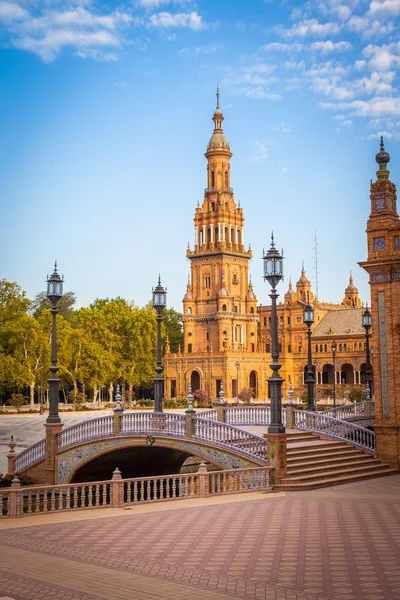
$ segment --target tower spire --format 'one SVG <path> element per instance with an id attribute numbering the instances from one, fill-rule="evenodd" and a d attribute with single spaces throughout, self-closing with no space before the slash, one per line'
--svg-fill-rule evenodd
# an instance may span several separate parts
<path id="1" fill-rule="evenodd" d="M 383 136 L 381 136 L 380 141 L 380 152 L 376 156 L 376 161 L 380 167 L 376 173 L 378 179 L 389 179 L 390 172 L 387 168 L 387 165 L 390 161 L 390 154 L 385 151 Z"/>
<path id="2" fill-rule="evenodd" d="M 216 93 L 217 101 L 216 110 L 220 110 L 220 103 L 219 99 L 220 95 L 219 88 L 219 84 L 217 84 L 217 88 Z"/>

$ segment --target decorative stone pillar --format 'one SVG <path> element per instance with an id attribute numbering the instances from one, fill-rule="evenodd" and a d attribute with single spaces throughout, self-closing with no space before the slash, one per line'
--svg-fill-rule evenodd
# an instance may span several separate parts
<path id="1" fill-rule="evenodd" d="M 122 397 L 120 391 L 120 387 L 118 383 L 116 390 L 115 401 L 116 399 L 116 406 L 114 410 L 114 414 L 113 431 L 114 435 L 119 435 L 121 431 L 121 420 L 123 413 L 123 409 L 121 405 L 121 401 Z"/>
<path id="2" fill-rule="evenodd" d="M 292 384 L 290 381 L 289 388 L 289 393 L 288 391 L 289 400 L 287 405 L 287 409 L 286 416 L 287 414 L 286 428 L 289 429 L 294 429 L 295 427 L 295 417 L 294 412 L 293 395 L 293 391 Z"/>
<path id="3" fill-rule="evenodd" d="M 11 483 L 11 488 L 9 498 L 9 514 L 10 518 L 17 518 L 23 516 L 23 508 L 22 504 L 23 498 L 21 488 L 20 480 L 15 476 Z"/>
<path id="4" fill-rule="evenodd" d="M 187 397 L 188 403 L 188 407 L 185 413 L 185 433 L 186 437 L 193 437 L 194 433 L 195 424 L 192 418 L 197 414 L 193 407 L 193 399 L 192 388 L 189 384 L 189 391 Z"/>
<path id="5" fill-rule="evenodd" d="M 117 468 L 113 471 L 113 476 L 111 482 L 111 503 L 113 508 L 115 508 L 123 506 L 124 500 L 123 494 L 124 494 L 122 475 L 119 469 Z"/>
<path id="6" fill-rule="evenodd" d="M 285 433 L 277 434 L 270 433 L 272 434 L 264 434 L 266 442 L 267 465 L 274 468 L 275 476 L 271 471 L 271 485 L 278 484 L 285 475 L 287 470 L 287 447 L 286 449 L 287 436 Z"/>
<path id="7" fill-rule="evenodd" d="M 219 399 L 219 404 L 217 406 L 217 421 L 225 423 L 226 421 L 226 406 L 224 400 L 224 394 L 225 394 L 223 386 L 223 382 L 221 380 L 221 384 L 219 393 L 220 401 Z"/>
<path id="8" fill-rule="evenodd" d="M 13 434 L 11 434 L 10 440 L 8 444 L 10 449 L 7 455 L 8 463 L 8 469 L 7 473 L 10 474 L 14 474 L 15 472 L 14 463 L 15 455 L 16 457 L 15 448 L 16 445 Z"/>
<path id="9" fill-rule="evenodd" d="M 50 484 L 54 484 L 58 483 L 58 473 L 56 473 L 58 444 L 58 434 L 62 431 L 63 423 L 49 423 L 47 422 L 44 424 L 45 428 L 45 463 L 46 481 Z"/>
<path id="10" fill-rule="evenodd" d="M 199 486 L 199 495 L 201 498 L 205 497 L 209 495 L 209 477 L 206 465 L 204 461 L 202 461 L 200 465 L 198 470 Z"/>

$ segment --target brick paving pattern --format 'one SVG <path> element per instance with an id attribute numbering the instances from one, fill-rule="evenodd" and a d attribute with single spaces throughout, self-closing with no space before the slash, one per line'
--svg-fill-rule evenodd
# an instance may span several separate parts
<path id="1" fill-rule="evenodd" d="M 0 530 L 0 597 L 16 600 L 143 600 L 185 599 L 220 600 L 231 598 L 266 600 L 400 600 L 400 474 L 389 477 L 311 491 L 270 494 L 254 499 L 250 495 L 244 500 L 196 505 L 187 500 L 182 508 L 169 510 L 167 504 L 160 510 L 134 514 L 136 506 L 119 516 L 91 519 L 89 514 L 81 520 L 4 529 Z"/>

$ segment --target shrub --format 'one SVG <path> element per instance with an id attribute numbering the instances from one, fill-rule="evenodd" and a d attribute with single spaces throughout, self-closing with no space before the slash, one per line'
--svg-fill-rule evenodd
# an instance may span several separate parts
<path id="1" fill-rule="evenodd" d="M 18 473 L 16 474 L 8 474 L 4 475 L 0 472 L 0 487 L 10 487 L 11 483 L 15 476 L 16 475 L 20 481 L 20 482 L 22 486 L 30 485 L 34 484 L 32 478 L 24 474 L 20 475 Z"/>
<path id="2" fill-rule="evenodd" d="M 19 412 L 22 406 L 24 405 L 25 401 L 23 394 L 19 393 L 13 393 L 11 397 L 11 401 L 10 402 L 12 407 L 14 408 Z"/>
<path id="3" fill-rule="evenodd" d="M 351 390 L 348 395 L 348 399 L 354 403 L 359 402 L 365 401 L 366 399 L 366 391 L 364 390 Z"/>
<path id="4" fill-rule="evenodd" d="M 193 394 L 193 396 L 196 402 L 196 406 L 199 407 L 203 407 L 207 406 L 208 397 L 209 395 L 207 391 L 201 389 L 197 389 Z"/>
<path id="5" fill-rule="evenodd" d="M 251 400 L 254 396 L 254 389 L 252 388 L 242 388 L 238 395 L 238 399 L 242 401 L 246 404 L 249 405 L 251 401 Z"/>

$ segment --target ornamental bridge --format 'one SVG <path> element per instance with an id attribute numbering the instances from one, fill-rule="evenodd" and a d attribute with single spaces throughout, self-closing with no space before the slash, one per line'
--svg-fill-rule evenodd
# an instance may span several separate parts
<path id="1" fill-rule="evenodd" d="M 245 469 L 268 466 L 274 467 L 274 452 L 268 454 L 268 434 L 261 435 L 253 430 L 265 431 L 271 419 L 271 407 L 228 407 L 220 404 L 217 408 L 200 412 L 188 411 L 184 414 L 147 412 L 124 412 L 117 408 L 109 415 L 88 420 L 65 428 L 61 425 L 46 424 L 46 438 L 16 455 L 12 443 L 9 455 L 9 472 L 30 475 L 36 483 L 63 484 L 109 479 L 117 466 L 126 477 L 173 474 L 179 474 L 183 463 L 190 457 L 196 457 L 222 470 Z M 375 451 L 375 437 L 373 432 L 350 421 L 357 418 L 370 419 L 374 416 L 374 402 L 364 402 L 318 413 L 297 410 L 292 406 L 282 409 L 282 420 L 288 431 L 296 429 L 321 434 L 324 438 L 345 442 L 374 455 Z"/>

